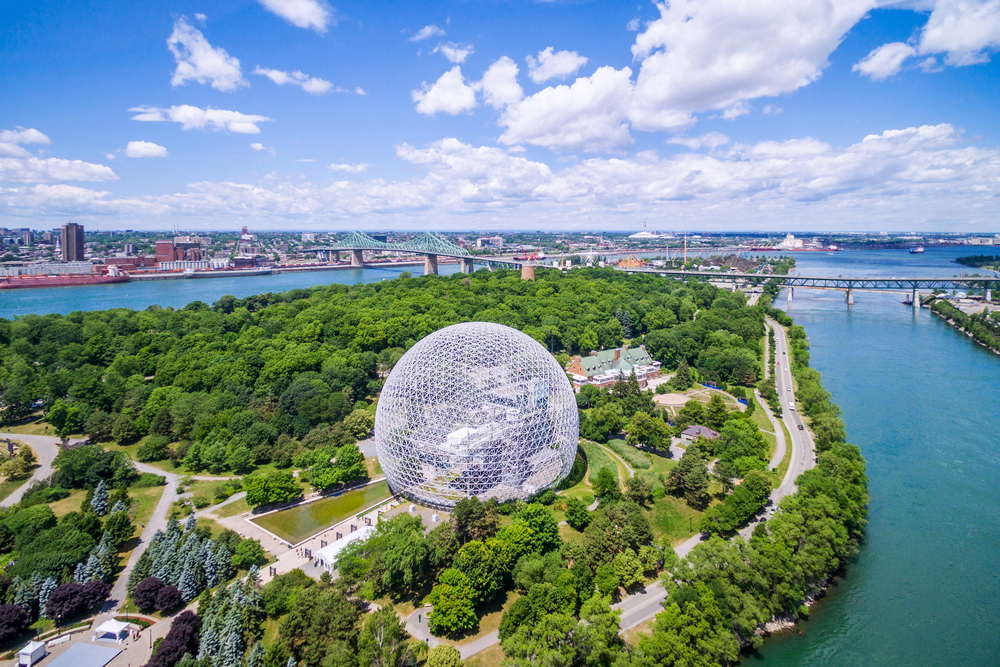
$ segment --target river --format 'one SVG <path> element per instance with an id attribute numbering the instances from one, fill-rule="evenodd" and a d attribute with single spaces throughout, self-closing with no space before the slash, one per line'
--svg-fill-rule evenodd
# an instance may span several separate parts
<path id="1" fill-rule="evenodd" d="M 814 606 L 811 619 L 792 632 L 770 639 L 759 653 L 747 659 L 774 667 L 809 665 L 981 665 L 1000 663 L 1000 427 L 996 402 L 1000 387 L 1000 360 L 923 308 L 916 312 L 900 303 L 902 296 L 855 292 L 855 305 L 848 310 L 843 293 L 798 289 L 788 306 L 784 290 L 775 302 L 806 328 L 812 346 L 811 364 L 823 374 L 824 384 L 842 410 L 849 441 L 859 446 L 868 462 L 871 502 L 867 541 L 827 597 Z M 929 249 L 921 256 L 901 251 L 857 251 L 832 254 L 796 253 L 797 272 L 803 275 L 951 276 L 969 270 L 950 262 L 953 257 L 975 253 L 969 248 Z"/>
<path id="2" fill-rule="evenodd" d="M 200 300 L 210 305 L 224 295 L 232 295 L 239 298 L 268 292 L 275 293 L 320 285 L 369 283 L 395 278 L 405 271 L 421 276 L 424 267 L 412 266 L 309 271 L 253 276 L 192 279 L 168 279 L 133 281 L 128 283 L 54 288 L 29 288 L 0 291 L 0 318 L 11 319 L 17 315 L 55 313 L 66 314 L 79 310 L 88 311 L 123 307 L 141 311 L 152 305 L 179 308 L 195 300 Z M 439 264 L 439 275 L 449 275 L 460 271 L 460 264 Z"/>
<path id="3" fill-rule="evenodd" d="M 856 292 L 854 307 L 846 307 L 843 293 L 797 289 L 789 312 L 807 329 L 812 346 L 812 365 L 823 373 L 824 383 L 842 409 L 850 441 L 859 446 L 867 459 L 872 501 L 867 539 L 845 573 L 797 630 L 772 638 L 748 662 L 764 662 L 773 667 L 799 665 L 910 665 L 997 664 L 1000 659 L 1000 453 L 1000 415 L 996 403 L 1000 381 L 1000 360 L 928 312 L 901 305 L 902 296 Z M 298 273 L 259 277 L 141 282 L 118 285 L 0 292 L 0 316 L 125 307 L 141 310 L 152 304 L 179 307 L 196 298 L 210 304 L 226 293 L 241 296 L 328 284 L 373 282 L 398 276 L 402 268 Z M 798 273 L 811 275 L 950 276 L 967 270 L 950 261 L 972 249 L 952 247 L 910 256 L 906 251 L 863 251 L 832 253 L 796 253 Z M 441 265 L 442 273 L 454 273 L 459 265 Z M 787 307 L 784 291 L 775 304 Z"/>

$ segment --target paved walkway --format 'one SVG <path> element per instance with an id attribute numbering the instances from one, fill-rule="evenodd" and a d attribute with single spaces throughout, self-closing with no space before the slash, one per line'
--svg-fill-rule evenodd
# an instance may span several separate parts
<path id="1" fill-rule="evenodd" d="M 166 479 L 166 485 L 158 503 L 149 521 L 146 525 L 139 539 L 139 543 L 133 551 L 125 567 L 120 574 L 113 587 L 104 609 L 119 609 L 124 605 L 127 595 L 127 580 L 133 568 L 142 554 L 146 549 L 150 540 L 157 530 L 166 529 L 169 510 L 172 503 L 179 499 L 178 488 L 179 475 L 166 472 L 143 463 L 135 462 L 136 468 L 141 472 L 148 472 L 161 475 Z"/>
<path id="2" fill-rule="evenodd" d="M 628 473 L 630 478 L 635 476 L 635 471 L 624 459 L 611 449 L 602 444 L 597 443 L 604 451 L 618 461 L 624 466 Z"/>
<path id="3" fill-rule="evenodd" d="M 18 440 L 27 444 L 34 450 L 38 460 L 38 464 L 30 478 L 20 487 L 0 503 L 0 507 L 9 507 L 19 502 L 32 483 L 46 478 L 52 474 L 53 470 L 52 464 L 61 447 L 61 441 L 57 438 L 52 436 L 23 434 L 0 432 L 0 437 Z M 73 444 L 80 441 L 74 439 Z"/>

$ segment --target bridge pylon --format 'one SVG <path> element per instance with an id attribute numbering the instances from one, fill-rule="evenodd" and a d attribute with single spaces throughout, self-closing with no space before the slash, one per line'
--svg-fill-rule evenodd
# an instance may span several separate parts
<path id="1" fill-rule="evenodd" d="M 353 267 L 364 268 L 364 259 L 363 250 L 359 249 L 353 249 L 351 252 L 351 266 Z"/>
<path id="2" fill-rule="evenodd" d="M 471 274 L 475 272 L 474 260 L 470 258 L 468 259 L 463 258 L 461 261 L 462 274 Z"/>
<path id="3" fill-rule="evenodd" d="M 848 288 L 846 291 L 846 302 L 848 306 L 853 306 L 855 302 L 854 303 L 854 299 L 853 288 Z"/>
<path id="4" fill-rule="evenodd" d="M 425 257 L 425 266 L 424 275 L 438 275 L 438 265 L 437 256 L 432 254 L 426 254 Z"/>

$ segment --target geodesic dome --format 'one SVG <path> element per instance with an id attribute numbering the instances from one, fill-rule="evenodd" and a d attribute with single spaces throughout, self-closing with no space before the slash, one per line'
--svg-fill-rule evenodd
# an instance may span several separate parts
<path id="1" fill-rule="evenodd" d="M 538 342 L 511 327 L 490 323 L 474 322 L 449 326 L 425 337 L 403 355 L 384 384 L 378 403 L 374 430 L 378 459 L 393 491 L 432 506 L 451 507 L 463 497 L 495 498 L 501 502 L 515 498 L 526 498 L 557 483 L 570 472 L 577 450 L 579 426 L 575 394 L 562 367 Z"/>

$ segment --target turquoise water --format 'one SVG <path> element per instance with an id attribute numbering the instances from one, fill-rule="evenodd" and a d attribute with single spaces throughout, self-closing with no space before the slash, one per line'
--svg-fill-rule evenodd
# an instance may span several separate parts
<path id="1" fill-rule="evenodd" d="M 812 347 L 812 365 L 823 373 L 824 383 L 842 409 L 850 441 L 860 447 L 868 462 L 871 495 L 870 522 L 866 543 L 826 598 L 814 606 L 811 620 L 798 627 L 804 634 L 786 633 L 768 641 L 760 652 L 747 660 L 772 665 L 1000 665 L 1000 450 L 1000 416 L 996 403 L 1000 386 L 1000 360 L 928 312 L 899 304 L 901 296 L 855 293 L 856 304 L 848 311 L 843 293 L 797 289 L 788 312 L 807 329 Z M 928 250 L 924 255 L 910 255 L 904 251 L 843 252 L 833 255 L 797 254 L 798 270 L 802 275 L 953 275 L 964 270 L 949 261 L 969 249 Z M 784 291 L 775 305 L 787 307 Z"/>
<path id="2" fill-rule="evenodd" d="M 404 271 L 409 271 L 415 275 L 422 275 L 423 266 L 404 266 L 393 268 L 370 268 L 288 273 L 246 277 L 136 281 L 123 284 L 5 290 L 0 291 L 0 318 L 12 319 L 16 315 L 56 313 L 66 314 L 78 310 L 90 311 L 121 307 L 142 310 L 152 305 L 179 308 L 195 300 L 200 300 L 210 305 L 224 295 L 232 295 L 239 298 L 269 292 L 274 293 L 320 285 L 369 283 L 397 277 Z M 460 264 L 440 264 L 439 275 L 450 275 L 460 271 Z"/>

